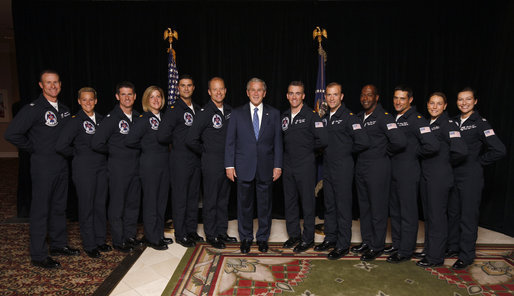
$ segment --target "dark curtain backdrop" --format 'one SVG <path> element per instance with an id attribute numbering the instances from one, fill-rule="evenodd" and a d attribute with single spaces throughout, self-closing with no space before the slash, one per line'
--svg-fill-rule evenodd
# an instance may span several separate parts
<path id="1" fill-rule="evenodd" d="M 432 91 L 444 91 L 450 99 L 448 110 L 451 116 L 456 114 L 455 98 L 458 90 L 468 85 L 478 89 L 478 111 L 494 125 L 496 132 L 507 146 L 509 153 L 505 159 L 486 169 L 486 182 L 481 210 L 481 225 L 514 236 L 514 162 L 512 145 L 514 121 L 513 85 L 514 77 L 514 1 L 481 1 L 447 2 L 355 1 L 327 2 L 323 1 L 249 2 L 152 1 L 136 2 L 93 1 L 37 2 L 19 0 L 13 2 L 14 23 L 21 97 L 24 103 L 30 102 L 40 91 L 37 85 L 39 70 L 50 68 L 60 71 L 63 84 L 61 99 L 75 112 L 80 109 L 76 101 L 76 90 L 87 85 L 95 87 L 99 94 L 98 111 L 106 114 L 114 105 L 115 84 L 125 79 L 134 82 L 140 99 L 145 87 L 154 84 L 166 88 L 167 57 L 163 31 L 169 26 L 178 31 L 179 40 L 174 42 L 179 73 L 190 73 L 195 78 L 196 86 L 194 100 L 202 104 L 207 101 L 207 80 L 214 75 L 224 77 L 228 89 L 227 102 L 236 107 L 246 102 L 245 85 L 249 77 L 258 76 L 268 83 L 266 102 L 282 110 L 288 106 L 285 95 L 289 80 L 302 80 L 306 83 L 307 103 L 312 105 L 317 69 L 317 43 L 311 39 L 314 26 L 326 28 L 329 34 L 324 46 L 328 54 L 326 80 L 342 82 L 346 105 L 356 112 L 360 110 L 359 96 L 361 87 L 367 83 L 375 83 L 380 90 L 381 101 L 386 109 L 392 110 L 392 93 L 395 85 L 405 82 L 414 88 L 414 103 L 420 111 L 426 113 L 426 98 Z M 139 99 L 136 108 L 141 109 Z"/>

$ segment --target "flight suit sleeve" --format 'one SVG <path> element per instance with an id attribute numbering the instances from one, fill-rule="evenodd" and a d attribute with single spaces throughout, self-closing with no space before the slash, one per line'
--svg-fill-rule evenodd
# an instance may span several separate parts
<path id="1" fill-rule="evenodd" d="M 135 120 L 134 126 L 129 132 L 127 136 L 125 137 L 124 142 L 127 147 L 134 149 L 141 149 L 141 140 L 145 133 L 147 128 L 148 121 L 144 120 L 141 118 L 136 121 Z"/>
<path id="2" fill-rule="evenodd" d="M 314 136 L 315 143 L 314 146 L 315 149 L 320 149 L 325 148 L 328 144 L 328 135 L 325 127 L 324 126 L 322 121 L 318 114 L 314 111 L 311 117 L 312 118 L 311 129 L 312 133 Z"/>
<path id="3" fill-rule="evenodd" d="M 348 125 L 347 127 L 353 140 L 352 152 L 357 153 L 361 152 L 369 148 L 370 144 L 369 138 L 366 132 L 363 128 L 357 116 L 350 115 L 348 121 Z"/>
<path id="4" fill-rule="evenodd" d="M 238 120 L 237 111 L 232 110 L 231 117 L 228 123 L 227 130 L 225 149 L 225 168 L 235 167 L 235 146 L 237 134 L 237 128 Z"/>
<path id="5" fill-rule="evenodd" d="M 395 121 L 392 116 L 386 114 L 383 118 L 383 122 L 380 126 L 384 132 L 388 140 L 387 151 L 391 154 L 395 154 L 401 151 L 405 148 L 407 144 L 407 140 L 405 135 L 398 127 Z"/>
<path id="6" fill-rule="evenodd" d="M 459 129 L 454 123 L 453 121 L 448 121 L 448 128 L 446 136 L 448 137 L 449 143 L 450 161 L 452 165 L 456 165 L 464 160 L 468 154 L 468 149 L 467 145 L 461 136 Z"/>
<path id="7" fill-rule="evenodd" d="M 67 122 L 60 134 L 55 146 L 56 151 L 60 154 L 66 157 L 73 157 L 73 146 L 74 140 L 77 135 L 77 121 L 73 118 Z"/>
<path id="8" fill-rule="evenodd" d="M 106 117 L 101 123 L 98 127 L 96 132 L 91 141 L 91 148 L 99 153 L 108 154 L 109 152 L 108 142 L 111 135 L 112 135 L 112 131 L 114 126 L 114 121 L 113 117 Z"/>
<path id="9" fill-rule="evenodd" d="M 481 140 L 485 148 L 482 153 L 479 157 L 481 165 L 488 165 L 493 163 L 502 158 L 506 155 L 506 147 L 495 133 L 491 126 L 486 119 L 482 119 L 481 123 L 479 125 Z"/>
<path id="10" fill-rule="evenodd" d="M 207 125 L 208 111 L 201 111 L 195 119 L 192 126 L 189 129 L 187 134 L 185 143 L 192 151 L 200 155 L 204 151 L 203 147 L 203 143 L 201 139 L 202 134 L 205 129 Z"/>
<path id="11" fill-rule="evenodd" d="M 164 115 L 163 119 L 160 124 L 159 129 L 157 132 L 157 138 L 158 142 L 166 144 L 170 144 L 172 141 L 173 135 L 173 131 L 175 127 L 176 123 L 175 122 L 175 113 L 177 113 L 177 110 L 176 110 L 173 105 L 170 110 L 169 108 L 164 114 Z"/>
<path id="12" fill-rule="evenodd" d="M 13 119 L 7 128 L 4 134 L 4 138 L 9 142 L 14 145 L 21 150 L 31 153 L 34 151 L 33 144 L 28 137 L 27 133 L 34 124 L 38 120 L 37 107 L 35 106 L 25 105 L 20 111 Z"/>
<path id="13" fill-rule="evenodd" d="M 428 121 L 423 117 L 418 115 L 413 121 L 415 122 L 414 126 L 415 130 L 415 134 L 420 144 L 418 148 L 417 154 L 423 158 L 431 157 L 439 151 L 440 147 L 440 143 L 431 131 Z"/>

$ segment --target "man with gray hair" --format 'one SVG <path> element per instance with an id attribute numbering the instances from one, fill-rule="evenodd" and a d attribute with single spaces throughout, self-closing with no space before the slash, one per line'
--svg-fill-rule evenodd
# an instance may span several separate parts
<path id="1" fill-rule="evenodd" d="M 272 190 L 273 183 L 281 176 L 283 146 L 280 122 L 280 111 L 262 102 L 266 94 L 266 85 L 264 81 L 258 78 L 251 78 L 248 83 L 246 92 L 250 102 L 233 110 L 227 129 L 225 152 L 225 165 L 227 177 L 234 182 L 237 178 L 238 216 L 238 229 L 241 242 L 241 254 L 249 253 L 253 238 L 254 195 L 257 195 L 258 229 L 256 236 L 259 251 L 268 252 L 268 242 L 271 226 Z"/>

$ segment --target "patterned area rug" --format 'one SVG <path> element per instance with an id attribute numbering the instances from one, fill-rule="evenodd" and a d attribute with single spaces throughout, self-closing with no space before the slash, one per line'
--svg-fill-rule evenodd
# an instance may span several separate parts
<path id="1" fill-rule="evenodd" d="M 230 244 L 223 250 L 215 249 L 206 244 L 199 244 L 196 248 L 187 251 L 162 295 L 300 295 L 304 296 L 325 295 L 447 295 L 451 296 L 478 295 L 514 295 L 514 269 L 513 246 L 504 247 L 494 246 L 478 246 L 477 251 L 477 258 L 472 266 L 462 271 L 454 271 L 449 268 L 457 259 L 446 259 L 444 267 L 424 269 L 416 266 L 414 261 L 397 264 L 387 264 L 385 255 L 372 262 L 361 262 L 358 256 L 348 256 L 336 261 L 326 260 L 326 253 L 311 250 L 302 254 L 297 254 L 276 244 L 270 246 L 270 251 L 265 254 L 258 252 L 255 244 L 249 255 L 241 255 L 238 244 Z"/>
<path id="2" fill-rule="evenodd" d="M 0 285 L 0 295 L 90 295 L 94 294 L 105 295 L 112 289 L 130 266 L 122 268 L 121 262 L 135 261 L 142 250 L 129 255 L 115 251 L 103 254 L 101 258 L 95 259 L 89 258 L 82 250 L 78 222 L 68 222 L 67 228 L 69 241 L 69 245 L 81 249 L 81 255 L 69 257 L 54 257 L 61 263 L 62 268 L 54 270 L 46 270 L 42 268 L 34 267 L 30 264 L 29 245 L 29 223 L 6 223 L 10 221 L 24 221 L 16 218 L 16 200 L 18 161 L 17 159 L 0 158 Z M 132 259 L 131 257 L 136 257 L 135 259 L 124 261 L 125 258 Z"/>

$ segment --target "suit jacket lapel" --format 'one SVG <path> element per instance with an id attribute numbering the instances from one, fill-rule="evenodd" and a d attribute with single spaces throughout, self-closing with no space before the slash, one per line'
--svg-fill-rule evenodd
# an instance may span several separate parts
<path id="1" fill-rule="evenodd" d="M 250 105 L 252 103 L 249 103 L 245 105 L 244 109 L 246 109 L 247 110 L 243 112 L 244 119 L 245 117 L 244 121 L 246 121 L 249 126 L 249 130 L 253 132 L 253 128 L 252 115 L 249 113 L 251 112 Z"/>

